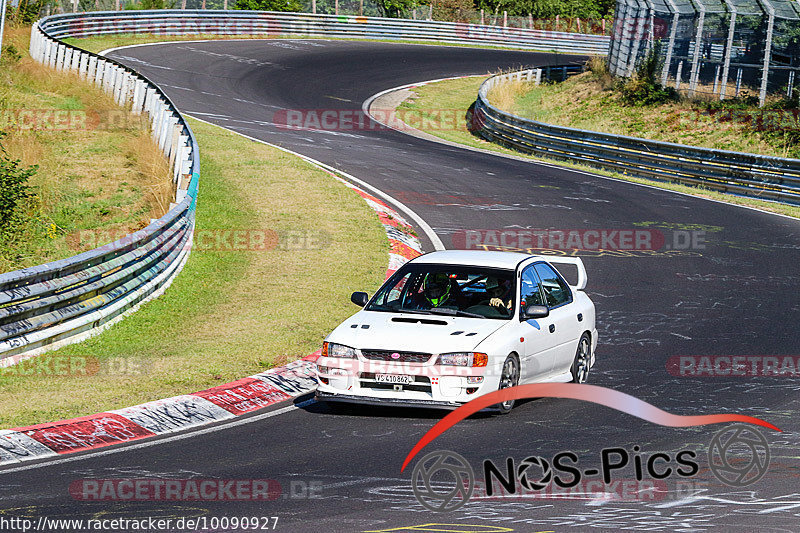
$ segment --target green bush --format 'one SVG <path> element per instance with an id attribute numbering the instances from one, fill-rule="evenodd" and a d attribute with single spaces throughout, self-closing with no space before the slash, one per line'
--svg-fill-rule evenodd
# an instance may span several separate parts
<path id="1" fill-rule="evenodd" d="M 233 7 L 233 8 L 239 10 L 271 11 L 286 12 L 299 12 L 303 11 L 303 7 L 298 0 L 237 0 Z"/>
<path id="2" fill-rule="evenodd" d="M 31 24 L 40 18 L 40 14 L 48 4 L 54 5 L 53 0 L 20 0 L 16 8 L 9 6 L 7 13 L 9 21 L 17 25 L 24 25 Z"/>
<path id="3" fill-rule="evenodd" d="M 5 232 L 11 228 L 11 223 L 18 208 L 25 200 L 33 196 L 33 188 L 27 185 L 28 179 L 35 174 L 37 167 L 33 166 L 25 168 L 20 166 L 20 160 L 14 160 L 9 157 L 4 147 L 0 143 L 0 231 Z M 6 135 L 0 131 L 0 139 Z"/>
<path id="4" fill-rule="evenodd" d="M 665 87 L 657 80 L 658 58 L 655 51 L 658 47 L 657 43 L 651 52 L 647 55 L 638 68 L 636 74 L 626 81 L 621 82 L 620 90 L 624 104 L 635 106 L 648 106 L 657 105 L 672 101 L 677 101 L 679 97 L 678 92 L 673 88 Z"/>
<path id="5" fill-rule="evenodd" d="M 2 56 L 1 58 L 3 62 L 19 62 L 22 57 L 22 55 L 17 48 L 13 45 L 3 45 L 2 48 Z"/>

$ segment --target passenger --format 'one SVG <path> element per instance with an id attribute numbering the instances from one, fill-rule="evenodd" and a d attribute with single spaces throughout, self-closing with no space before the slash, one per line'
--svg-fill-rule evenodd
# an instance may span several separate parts
<path id="1" fill-rule="evenodd" d="M 507 315 L 511 313 L 512 304 L 511 293 L 511 283 L 507 280 L 499 280 L 493 276 L 487 276 L 485 284 L 486 292 L 489 299 L 480 302 L 479 305 L 490 306 Z"/>

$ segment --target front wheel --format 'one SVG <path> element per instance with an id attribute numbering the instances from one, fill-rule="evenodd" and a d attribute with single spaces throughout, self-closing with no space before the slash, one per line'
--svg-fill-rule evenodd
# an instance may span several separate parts
<path id="1" fill-rule="evenodd" d="M 575 358 L 571 367 L 572 381 L 574 383 L 583 383 L 587 381 L 589 371 L 591 363 L 591 342 L 588 333 L 584 333 L 580 339 L 577 348 Z"/>
<path id="2" fill-rule="evenodd" d="M 500 390 L 513 387 L 518 385 L 520 376 L 520 367 L 518 359 L 513 355 L 509 355 L 503 365 L 498 390 Z M 516 400 L 510 400 L 508 401 L 497 404 L 501 414 L 506 414 L 510 413 L 514 406 Z"/>

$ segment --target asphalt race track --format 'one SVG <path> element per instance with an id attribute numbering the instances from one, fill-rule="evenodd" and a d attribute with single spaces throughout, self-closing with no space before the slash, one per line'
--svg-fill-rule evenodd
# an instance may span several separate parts
<path id="1" fill-rule="evenodd" d="M 800 531 L 800 408 L 798 376 L 680 377 L 668 372 L 668 360 L 675 356 L 800 356 L 800 221 L 573 171 L 453 148 L 390 131 L 291 131 L 273 126 L 274 114 L 289 109 L 360 110 L 363 101 L 384 89 L 418 81 L 526 66 L 557 64 L 578 58 L 532 53 L 343 41 L 253 40 L 171 44 L 124 49 L 110 54 L 157 82 L 185 113 L 323 161 L 391 194 L 420 214 L 449 248 L 455 235 L 470 229 L 656 229 L 665 235 L 667 246 L 652 254 L 582 254 L 589 274 L 588 292 L 598 308 L 599 347 L 589 382 L 623 391 L 675 414 L 739 413 L 764 418 L 784 431 L 759 430 L 769 443 L 772 461 L 764 478 L 744 488 L 724 486 L 710 473 L 706 456 L 712 436 L 725 426 L 666 428 L 592 403 L 551 399 L 524 402 L 508 416 L 478 416 L 456 425 L 422 452 L 450 449 L 467 458 L 481 480 L 484 458 L 504 467 L 506 458 L 551 457 L 565 449 L 579 455 L 581 467 L 599 467 L 602 448 L 639 446 L 641 456 L 696 450 L 701 470 L 692 478 L 668 477 L 657 495 L 644 491 L 622 500 L 588 495 L 476 500 L 451 513 L 431 513 L 416 501 L 411 488 L 411 469 L 399 472 L 407 452 L 444 413 L 401 409 L 352 408 L 336 411 L 303 397 L 299 407 L 267 418 L 152 446 L 131 446 L 114 453 L 94 453 L 85 458 L 0 474 L 3 515 L 93 518 L 278 516 L 277 531 L 504 531 L 577 531 Z M 282 492 L 269 502 L 78 501 L 69 494 L 70 483 L 86 478 L 278 480 Z M 675 250 L 683 232 L 695 232 L 697 247 Z M 615 474 L 615 480 L 634 480 L 632 464 Z M 408 527 L 435 523 L 455 526 Z"/>

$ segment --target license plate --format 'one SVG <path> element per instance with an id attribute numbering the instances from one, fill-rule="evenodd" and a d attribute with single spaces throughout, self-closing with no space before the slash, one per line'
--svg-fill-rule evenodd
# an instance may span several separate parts
<path id="1" fill-rule="evenodd" d="M 379 383 L 402 384 L 412 384 L 414 381 L 414 377 L 409 375 L 380 374 L 375 374 L 375 381 Z"/>

